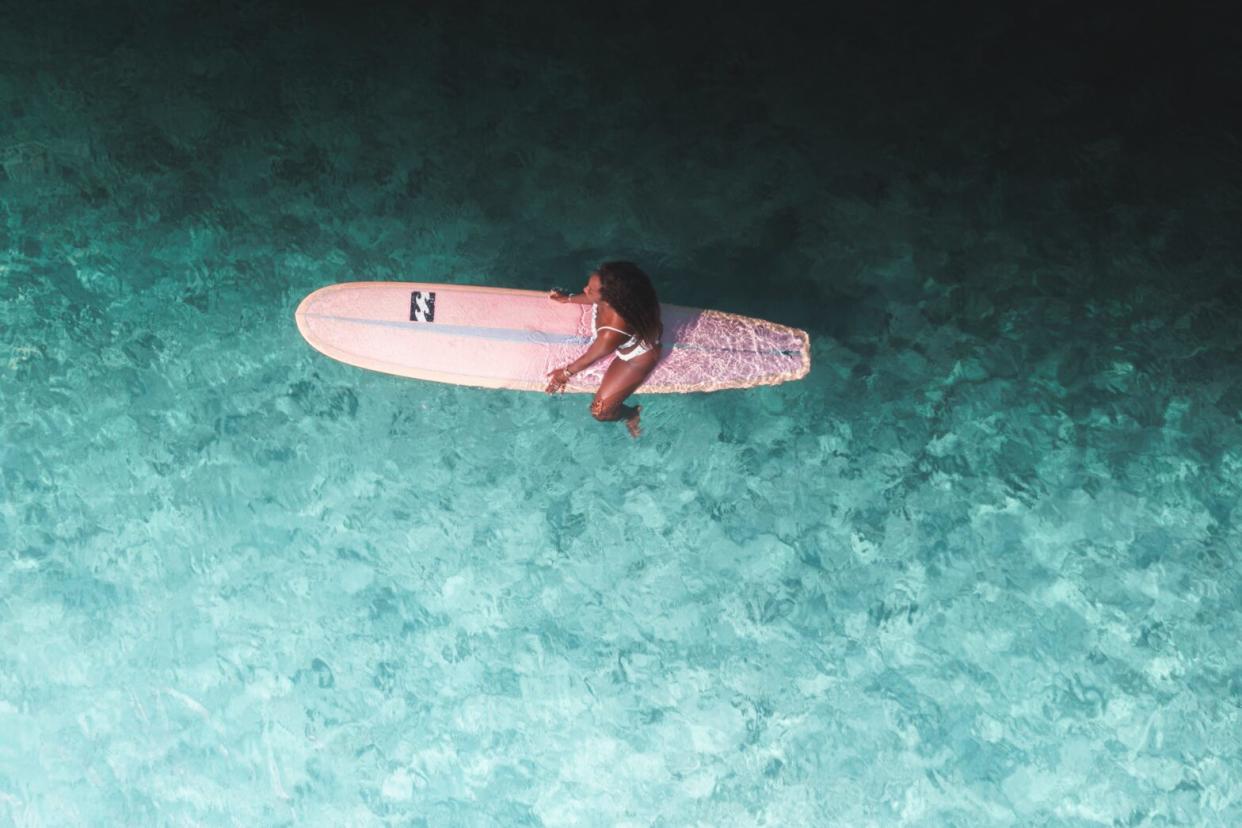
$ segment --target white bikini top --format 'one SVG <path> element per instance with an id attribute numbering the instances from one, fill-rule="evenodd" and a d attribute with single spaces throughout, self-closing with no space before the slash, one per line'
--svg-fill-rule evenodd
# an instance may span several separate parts
<path id="1" fill-rule="evenodd" d="M 592 304 L 592 314 L 591 325 L 593 331 L 590 342 L 594 342 L 598 335 L 599 330 L 610 330 L 630 337 L 627 341 L 618 346 L 617 351 L 627 350 L 638 347 L 642 344 L 637 335 L 632 333 L 609 326 L 600 326 L 597 324 L 598 304 Z M 643 352 L 650 349 L 647 347 L 642 349 Z M 658 342 L 652 344 L 656 345 L 661 344 Z M 629 355 L 638 355 L 636 354 L 626 354 Z"/>

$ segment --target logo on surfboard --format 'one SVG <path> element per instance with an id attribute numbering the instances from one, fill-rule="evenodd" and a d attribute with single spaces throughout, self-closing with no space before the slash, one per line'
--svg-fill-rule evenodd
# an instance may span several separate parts
<path id="1" fill-rule="evenodd" d="M 413 291 L 411 296 L 410 321 L 419 322 L 433 322 L 435 313 L 435 292 Z"/>

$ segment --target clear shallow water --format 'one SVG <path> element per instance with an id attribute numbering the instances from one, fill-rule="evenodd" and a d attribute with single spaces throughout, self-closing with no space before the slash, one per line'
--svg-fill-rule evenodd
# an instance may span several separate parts
<path id="1" fill-rule="evenodd" d="M 401 26 L 315 19 L 251 7 L 226 25 L 173 10 L 159 17 L 7 11 L 1 20 L 0 337 L 0 822 L 46 824 L 808 825 L 1235 825 L 1240 817 L 1239 494 L 1242 442 L 1236 186 L 1205 159 L 1226 159 L 1220 134 L 1187 118 L 1181 136 L 1138 130 L 1173 105 L 1152 85 L 1101 112 L 1106 83 L 1047 97 L 1014 65 L 963 100 L 935 85 L 970 70 L 930 46 L 905 55 L 915 73 L 840 36 L 834 60 L 870 70 L 871 89 L 786 82 L 796 41 L 752 42 L 738 20 L 712 23 L 718 54 L 750 54 L 752 63 L 719 60 L 683 79 L 701 50 L 658 21 L 533 19 L 518 37 L 503 14 L 469 20 L 435 12 Z M 601 259 L 621 254 L 647 265 L 668 301 L 750 313 L 810 330 L 816 367 L 804 382 L 742 393 L 646 399 L 642 441 L 590 420 L 584 401 L 411 383 L 346 367 L 317 356 L 298 338 L 291 314 L 301 296 L 324 283 L 359 277 L 457 279 L 523 287 L 571 284 Z M 846 22 L 849 34 L 910 44 L 927 21 Z M 622 71 L 605 59 L 626 49 L 601 35 L 619 28 L 653 55 Z M 1008 94 L 1031 123 L 988 121 Z M 1055 80 L 1076 74 L 1072 49 L 1045 70 Z"/>

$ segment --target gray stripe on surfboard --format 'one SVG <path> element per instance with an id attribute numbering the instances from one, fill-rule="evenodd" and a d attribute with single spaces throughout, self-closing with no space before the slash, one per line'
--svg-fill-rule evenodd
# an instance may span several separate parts
<path id="1" fill-rule="evenodd" d="M 566 334 L 556 334 L 533 330 L 523 330 L 446 324 L 442 323 L 412 322 L 397 320 L 381 320 L 358 318 L 308 312 L 303 315 L 312 318 L 407 330 L 416 328 L 422 332 L 446 335 L 457 335 L 499 341 L 545 344 L 586 345 L 591 341 L 588 337 Z M 733 348 L 675 341 L 663 343 L 667 347 L 690 350 L 767 355 L 798 356 L 801 350 L 738 348 Z"/>

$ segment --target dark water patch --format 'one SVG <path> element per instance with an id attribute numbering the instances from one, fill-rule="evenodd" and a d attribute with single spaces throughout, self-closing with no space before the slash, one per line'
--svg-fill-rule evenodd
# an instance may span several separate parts
<path id="1" fill-rule="evenodd" d="M 272 161 L 271 172 L 276 183 L 288 186 L 297 186 L 314 184 L 328 174 L 331 164 L 327 154 L 320 148 L 312 145 L 291 151 L 289 154 L 277 158 Z"/>
<path id="2" fill-rule="evenodd" d="M 430 612 L 410 591 L 385 586 L 381 587 L 371 586 L 358 595 L 358 603 L 364 607 L 368 623 L 378 629 L 387 630 L 386 634 L 402 638 L 417 635 L 429 628 L 443 626 L 446 620 Z"/>
<path id="3" fill-rule="evenodd" d="M 554 543 L 559 550 L 572 543 L 587 530 L 587 516 L 572 505 L 572 497 L 563 497 L 550 502 L 545 512 L 545 517 Z"/>
<path id="4" fill-rule="evenodd" d="M 307 684 L 322 690 L 331 689 L 335 686 L 335 676 L 330 666 L 322 658 L 314 658 L 308 669 L 301 669 L 295 672 L 291 678 L 295 684 Z"/>
<path id="5" fill-rule="evenodd" d="M 289 387 L 287 396 L 301 411 L 310 416 L 333 421 L 344 418 L 353 419 L 358 414 L 359 402 L 356 392 L 350 386 L 326 386 L 316 372 L 311 380 L 298 381 Z"/>

